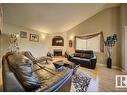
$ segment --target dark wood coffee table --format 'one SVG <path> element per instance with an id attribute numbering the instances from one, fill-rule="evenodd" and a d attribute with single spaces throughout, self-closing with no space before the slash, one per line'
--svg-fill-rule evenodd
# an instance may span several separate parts
<path id="1" fill-rule="evenodd" d="M 69 67 L 67 68 L 74 69 L 76 66 L 76 64 L 72 62 L 63 60 L 60 60 L 52 63 L 55 65 L 56 69 L 61 67 L 62 66 Z"/>

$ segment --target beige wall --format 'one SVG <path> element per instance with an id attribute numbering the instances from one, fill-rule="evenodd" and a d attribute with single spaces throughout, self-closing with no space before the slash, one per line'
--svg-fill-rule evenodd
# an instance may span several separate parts
<path id="1" fill-rule="evenodd" d="M 1 43 L 2 41 L 2 46 L 1 50 L 3 53 L 1 54 L 5 54 L 9 49 L 8 46 L 9 46 L 8 42 L 9 34 L 14 33 L 18 34 L 21 32 L 19 31 L 23 31 L 27 32 L 27 38 L 19 38 L 19 43 L 20 51 L 28 50 L 32 52 L 32 53 L 35 57 L 44 56 L 45 56 L 48 50 L 49 39 L 48 41 L 47 37 L 48 39 L 48 35 L 40 32 L 29 29 L 15 25 L 10 24 L 6 23 L 4 23 L 4 25 L 2 33 L 4 33 L 1 35 L 3 36 L 2 39 Z M 35 42 L 29 41 L 29 36 L 30 32 L 32 34 L 38 34 L 39 36 L 39 42 Z M 43 34 L 45 37 L 45 39 L 43 38 L 42 37 Z"/>
<path id="2" fill-rule="evenodd" d="M 20 51 L 24 51 L 27 50 L 31 51 L 34 56 L 36 57 L 45 56 L 48 51 L 49 44 L 48 35 L 46 34 L 40 33 L 40 32 L 29 29 L 15 25 L 4 23 L 2 31 L 2 35 L 0 35 L 0 87 L 0 91 L 2 91 L 2 75 L 1 70 L 2 70 L 1 66 L 2 67 L 1 63 L 2 65 L 1 61 L 2 63 L 1 59 L 2 61 L 2 57 L 8 50 L 9 52 L 9 42 L 8 44 L 9 40 L 9 34 L 14 33 L 19 34 L 20 31 L 26 31 L 28 34 L 27 33 L 27 38 L 20 38 L 19 41 Z M 39 36 L 39 42 L 33 42 L 29 41 L 29 35 L 31 33 L 38 34 Z M 41 35 L 44 35 L 45 37 L 45 39 L 42 38 Z"/>
<path id="3" fill-rule="evenodd" d="M 118 41 L 116 45 L 113 48 L 113 66 L 116 66 L 121 67 L 121 63 L 120 65 L 121 60 L 120 57 L 121 59 L 120 55 L 121 51 L 120 53 L 120 41 L 121 43 L 120 38 L 120 7 L 118 6 L 116 7 L 105 9 L 98 13 L 92 17 L 83 22 L 71 29 L 72 30 L 67 31 L 68 41 L 72 35 L 73 36 L 83 34 L 87 34 L 100 32 L 102 31 L 104 35 L 105 40 L 107 38 L 105 37 L 112 35 L 113 33 L 117 33 L 118 37 Z M 101 63 L 106 64 L 106 54 L 100 53 L 98 55 L 99 57 L 98 62 Z"/>
<path id="4" fill-rule="evenodd" d="M 29 29 L 15 25 L 4 23 L 2 31 L 2 35 L 0 35 L 0 92 L 2 89 L 2 76 L 1 72 L 2 68 L 1 69 L 2 65 L 1 66 L 2 62 L 1 64 L 2 60 L 2 56 L 8 51 L 9 51 L 9 34 L 14 33 L 19 34 L 20 31 L 24 31 L 28 33 L 27 36 L 27 38 L 20 38 L 19 41 L 20 51 L 23 51 L 28 50 L 32 52 L 32 53 L 35 57 L 46 56 L 46 55 L 48 51 L 49 43 L 49 39 L 47 38 L 49 38 L 47 34 L 41 33 L 40 32 Z M 39 42 L 33 42 L 29 41 L 29 34 L 31 33 L 38 34 L 39 36 Z M 42 35 L 45 36 L 45 39 L 44 39 L 41 37 Z"/>

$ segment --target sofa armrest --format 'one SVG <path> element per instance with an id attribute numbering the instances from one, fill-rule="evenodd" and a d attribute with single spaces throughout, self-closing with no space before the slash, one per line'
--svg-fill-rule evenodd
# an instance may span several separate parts
<path id="1" fill-rule="evenodd" d="M 24 89 L 18 81 L 15 76 L 12 72 L 9 72 L 5 74 L 4 79 L 4 88 L 3 86 L 4 90 L 5 91 L 10 92 L 11 91 L 20 92 L 24 92 L 25 90 Z"/>
<path id="2" fill-rule="evenodd" d="M 16 77 L 12 71 L 10 70 L 6 59 L 4 58 L 6 57 L 3 57 L 2 62 L 2 74 L 3 78 L 2 76 L 3 80 L 3 90 L 6 91 L 13 91 L 17 92 L 20 91 L 18 92 L 25 91 L 21 84 L 19 83 Z"/>
<path id="3" fill-rule="evenodd" d="M 74 57 L 74 54 L 72 54 L 68 56 L 71 58 Z"/>
<path id="4" fill-rule="evenodd" d="M 90 60 L 90 64 L 91 66 L 90 65 L 91 69 L 95 69 L 97 60 L 96 56 L 92 57 Z"/>
<path id="5" fill-rule="evenodd" d="M 91 58 L 90 59 L 90 60 L 94 60 L 98 58 L 95 56 Z"/>

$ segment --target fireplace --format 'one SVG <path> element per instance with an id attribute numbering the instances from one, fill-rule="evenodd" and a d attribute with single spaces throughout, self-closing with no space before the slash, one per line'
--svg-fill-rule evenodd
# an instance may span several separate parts
<path id="1" fill-rule="evenodd" d="M 53 51 L 54 55 L 55 56 L 62 56 L 62 50 L 60 49 L 54 49 L 54 53 Z"/>

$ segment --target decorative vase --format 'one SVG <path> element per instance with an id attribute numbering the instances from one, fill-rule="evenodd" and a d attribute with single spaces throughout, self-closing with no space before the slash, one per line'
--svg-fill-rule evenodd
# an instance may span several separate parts
<path id="1" fill-rule="evenodd" d="M 110 57 L 108 57 L 107 62 L 107 68 L 112 68 L 112 58 Z"/>
<path id="2" fill-rule="evenodd" d="M 108 36 L 105 42 L 105 47 L 106 45 L 108 53 L 107 64 L 107 68 L 112 68 L 112 56 L 111 58 L 112 54 L 112 48 L 115 44 L 117 40 L 117 34 L 113 34 L 113 36 Z"/>

